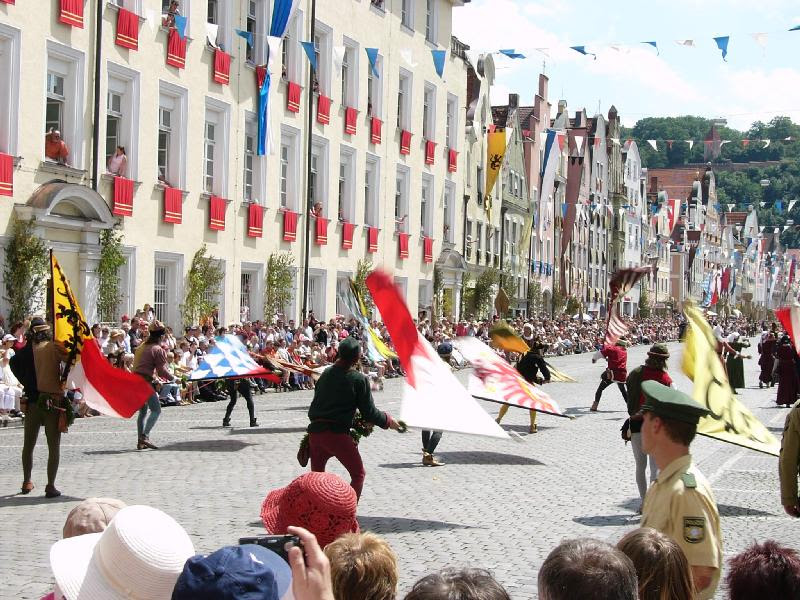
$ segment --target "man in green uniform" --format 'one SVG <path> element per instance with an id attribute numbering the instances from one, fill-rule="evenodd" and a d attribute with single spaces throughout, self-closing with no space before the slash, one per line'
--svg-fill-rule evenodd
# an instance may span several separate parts
<path id="1" fill-rule="evenodd" d="M 348 336 L 339 344 L 337 361 L 323 372 L 315 386 L 314 397 L 308 411 L 310 423 L 308 427 L 311 471 L 323 472 L 330 457 L 336 457 L 350 473 L 352 486 L 360 499 L 366 472 L 357 445 L 349 433 L 357 409 L 363 419 L 384 429 L 401 429 L 389 413 L 379 411 L 375 406 L 372 398 L 368 378 L 353 368 L 359 363 L 361 344 L 352 336 Z"/>
<path id="2" fill-rule="evenodd" d="M 779 462 L 779 469 L 781 496 L 782 503 L 787 514 L 796 518 L 800 517 L 800 499 L 798 499 L 798 475 L 800 468 L 800 403 L 796 403 L 786 418 Z"/>
<path id="3" fill-rule="evenodd" d="M 723 554 L 719 514 L 709 483 L 692 461 L 689 446 L 695 435 L 699 419 L 708 413 L 706 409 L 684 393 L 653 381 L 645 381 L 640 385 L 645 401 L 641 408 L 644 418 L 641 432 L 643 451 L 653 457 L 659 470 L 659 475 L 646 494 L 642 512 L 641 526 L 653 528 L 673 538 L 683 550 L 691 568 L 698 600 L 712 599 L 720 578 Z"/>

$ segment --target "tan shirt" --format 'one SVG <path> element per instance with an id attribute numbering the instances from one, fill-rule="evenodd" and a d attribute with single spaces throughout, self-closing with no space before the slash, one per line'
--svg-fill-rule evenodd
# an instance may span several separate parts
<path id="1" fill-rule="evenodd" d="M 698 600 L 707 600 L 713 598 L 720 578 L 723 556 L 720 520 L 716 502 L 707 480 L 692 462 L 690 454 L 673 461 L 662 470 L 646 494 L 642 512 L 641 526 L 653 528 L 673 538 L 684 551 L 690 566 L 712 567 L 716 569 L 710 586 L 697 596 Z"/>
<path id="2" fill-rule="evenodd" d="M 33 351 L 38 391 L 42 393 L 60 394 L 63 393 L 63 388 L 60 378 L 60 363 L 67 358 L 68 353 L 62 345 L 51 341 L 39 342 L 34 346 Z"/>
<path id="3" fill-rule="evenodd" d="M 798 474 L 800 470 L 800 402 L 797 402 L 787 416 L 783 433 L 779 463 L 779 469 L 781 496 L 781 502 L 783 506 L 796 506 L 798 502 Z"/>

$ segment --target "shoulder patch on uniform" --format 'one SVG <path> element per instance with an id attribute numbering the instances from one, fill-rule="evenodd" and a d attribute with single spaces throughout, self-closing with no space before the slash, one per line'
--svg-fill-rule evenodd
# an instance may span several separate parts
<path id="1" fill-rule="evenodd" d="M 705 538 L 705 517 L 684 517 L 683 522 L 683 536 L 685 541 L 692 544 L 701 543 Z"/>
<path id="2" fill-rule="evenodd" d="M 694 475 L 690 473 L 684 473 L 681 477 L 683 482 L 686 487 L 692 489 L 697 487 L 696 479 Z"/>

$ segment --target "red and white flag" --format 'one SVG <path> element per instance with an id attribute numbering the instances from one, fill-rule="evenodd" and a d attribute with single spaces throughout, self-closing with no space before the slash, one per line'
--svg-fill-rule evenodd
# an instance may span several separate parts
<path id="1" fill-rule="evenodd" d="M 485 344 L 474 337 L 460 337 L 453 343 L 474 368 L 469 380 L 468 389 L 473 396 L 484 399 L 556 415 L 565 416 L 555 400 L 542 390 L 525 380 L 517 370 Z"/>
<path id="2" fill-rule="evenodd" d="M 617 313 L 615 309 L 615 304 L 619 298 L 631 291 L 641 278 L 653 271 L 653 267 L 638 267 L 634 268 L 622 269 L 614 274 L 609 282 L 609 289 L 610 287 L 607 329 L 605 340 L 605 345 L 612 345 L 628 331 L 627 326 Z"/>
<path id="3" fill-rule="evenodd" d="M 797 353 L 800 354 L 800 306 L 786 306 L 775 311 L 776 316 L 788 334 Z"/>
<path id="4" fill-rule="evenodd" d="M 381 314 L 393 342 L 399 359 L 406 372 L 406 382 L 401 408 L 400 418 L 410 426 L 428 430 L 437 430 L 504 438 L 509 436 L 466 390 L 453 374 L 450 366 L 441 359 L 433 348 L 420 334 L 416 327 L 400 292 L 389 275 L 380 271 L 375 271 L 367 277 L 366 282 L 374 302 Z"/>
<path id="5" fill-rule="evenodd" d="M 54 339 L 65 347 L 69 353 L 66 372 L 67 387 L 80 390 L 87 405 L 105 415 L 129 419 L 146 402 L 153 392 L 153 388 L 141 377 L 111 365 L 102 355 L 72 291 L 69 283 L 54 255 L 51 252 L 51 278 L 54 325 Z"/>

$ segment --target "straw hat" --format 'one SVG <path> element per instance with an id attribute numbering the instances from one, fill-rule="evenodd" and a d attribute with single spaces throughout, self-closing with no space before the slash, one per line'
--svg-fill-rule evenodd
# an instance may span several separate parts
<path id="1" fill-rule="evenodd" d="M 356 517 L 357 497 L 354 489 L 335 474 L 323 472 L 310 472 L 296 478 L 287 486 L 269 492 L 262 505 L 261 517 L 267 531 L 273 534 L 285 534 L 289 525 L 300 526 L 314 533 L 322 547 L 333 541 L 344 533 L 360 531 Z"/>
<path id="2" fill-rule="evenodd" d="M 169 598 L 187 559 L 194 555 L 193 545 L 186 531 L 171 517 L 158 509 L 138 505 L 121 509 L 102 533 L 92 533 L 58 541 L 51 547 L 50 556 L 51 569 L 57 585 L 68 600 L 163 600 Z"/>

